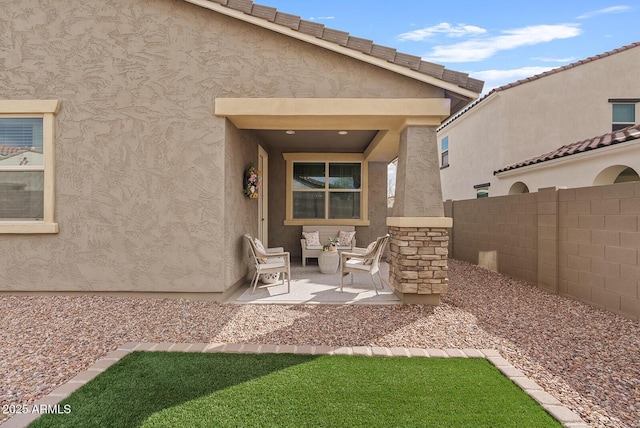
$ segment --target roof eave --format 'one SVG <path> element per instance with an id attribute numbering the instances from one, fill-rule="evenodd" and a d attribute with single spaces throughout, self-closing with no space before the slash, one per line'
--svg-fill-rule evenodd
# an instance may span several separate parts
<path id="1" fill-rule="evenodd" d="M 632 138 L 621 141 L 606 146 L 602 146 L 583 151 L 573 153 L 560 156 L 551 157 L 533 162 L 524 161 L 521 165 L 513 165 L 494 171 L 493 175 L 499 178 L 517 174 L 535 169 L 544 168 L 556 165 L 560 163 L 575 161 L 587 157 L 613 151 L 626 149 L 639 143 L 639 138 Z"/>

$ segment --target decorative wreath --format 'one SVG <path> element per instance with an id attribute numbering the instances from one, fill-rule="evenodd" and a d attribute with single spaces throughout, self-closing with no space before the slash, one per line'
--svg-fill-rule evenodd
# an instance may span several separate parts
<path id="1" fill-rule="evenodd" d="M 245 171 L 244 182 L 244 194 L 253 199 L 257 199 L 259 196 L 259 188 L 261 179 L 260 174 L 262 173 L 253 166 L 249 166 Z"/>

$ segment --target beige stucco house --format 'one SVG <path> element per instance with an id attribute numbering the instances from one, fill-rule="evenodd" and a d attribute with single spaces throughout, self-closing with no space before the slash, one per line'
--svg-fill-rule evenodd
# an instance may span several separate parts
<path id="1" fill-rule="evenodd" d="M 460 73 L 337 30 L 245 0 L 116 0 L 112 1 L 28 0 L 4 3 L 0 21 L 0 146 L 29 153 L 26 164 L 0 163 L 0 291 L 6 293 L 39 292 L 137 294 L 221 299 L 245 282 L 249 267 L 241 236 L 246 233 L 259 237 L 270 246 L 281 246 L 299 258 L 302 224 L 355 225 L 360 243 L 369 242 L 382 233 L 391 232 L 392 282 L 404 301 L 434 302 L 446 286 L 446 242 L 451 220 L 444 218 L 440 184 L 436 127 L 479 95 L 483 83 Z M 399 156 L 396 197 L 392 216 L 386 216 L 386 164 Z M 326 183 L 337 177 L 350 184 L 309 189 L 296 187 L 295 175 L 323 175 Z M 248 198 L 243 191 L 245 170 L 252 164 L 263 173 L 258 198 Z M 322 201 L 321 210 L 307 210 L 309 198 Z"/>
<path id="2" fill-rule="evenodd" d="M 566 187 L 571 188 L 607 184 L 637 178 L 640 171 L 640 146 L 636 139 L 617 136 L 614 131 L 640 123 L 640 114 L 637 107 L 640 100 L 637 72 L 640 68 L 640 46 L 639 42 L 495 89 L 448 120 L 438 129 L 438 137 L 443 195 L 445 199 L 458 200 L 536 191 L 541 188 L 554 187 Z M 584 145 L 584 150 L 573 150 L 570 157 L 564 147 Z M 621 144 L 607 144 L 608 140 L 622 139 Z"/>

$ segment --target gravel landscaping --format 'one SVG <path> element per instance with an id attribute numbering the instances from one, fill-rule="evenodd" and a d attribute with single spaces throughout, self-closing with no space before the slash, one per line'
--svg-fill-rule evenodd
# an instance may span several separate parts
<path id="1" fill-rule="evenodd" d="M 449 260 L 450 289 L 439 307 L 412 305 L 367 306 L 293 305 L 237 305 L 181 300 L 163 300 L 85 296 L 78 297 L 50 296 L 0 296 L 0 404 L 5 405 L 27 405 L 51 391 L 120 345 L 127 342 L 219 342 L 305 345 L 496 349 L 511 363 L 595 427 L 640 427 L 640 324 L 589 306 L 540 291 L 533 286 L 459 261 Z M 0 413 L 0 422 L 10 416 Z"/>

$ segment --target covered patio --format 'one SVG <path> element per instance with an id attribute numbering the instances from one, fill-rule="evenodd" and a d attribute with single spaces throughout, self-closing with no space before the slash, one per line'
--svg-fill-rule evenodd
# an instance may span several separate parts
<path id="1" fill-rule="evenodd" d="M 440 296 L 447 288 L 447 260 L 448 230 L 452 220 L 444 217 L 439 171 L 439 156 L 435 129 L 451 112 L 451 98 L 330 98 L 217 98 L 214 115 L 228 119 L 227 126 L 241 132 L 237 139 L 252 138 L 259 142 L 258 164 L 265 188 L 260 195 L 255 236 L 269 247 L 281 247 L 290 252 L 292 261 L 299 258 L 302 225 L 356 226 L 358 243 L 364 246 L 388 232 L 391 238 L 388 250 L 388 283 L 392 285 L 393 293 L 404 303 L 440 304 Z M 333 216 L 330 210 L 331 199 L 339 190 L 332 188 L 329 169 L 340 163 L 358 164 L 361 175 L 357 187 L 357 210 L 346 216 Z M 315 181 L 323 183 L 320 189 L 302 189 L 296 181 L 296 165 L 321 165 L 322 177 Z M 305 204 L 308 199 L 296 200 L 297 195 L 313 195 L 305 192 L 317 192 L 324 205 L 318 216 L 297 215 L 295 208 Z M 397 158 L 395 200 L 392 212 L 387 209 L 387 164 Z M 294 300 L 321 299 L 307 295 Z M 459 89 L 471 98 L 473 92 Z"/>
<path id="2" fill-rule="evenodd" d="M 242 304 L 326 304 L 341 305 L 358 304 L 377 305 L 400 304 L 401 300 L 394 293 L 389 281 L 389 264 L 385 262 L 381 264 L 381 275 L 383 279 L 383 288 L 378 290 L 378 295 L 376 295 L 368 274 L 355 274 L 353 285 L 345 276 L 343 293 L 339 291 L 340 285 L 340 270 L 332 274 L 325 274 L 321 273 L 317 264 L 313 262 L 304 267 L 300 263 L 296 262 L 291 264 L 291 292 L 287 294 L 287 285 L 280 282 L 273 284 L 258 283 L 258 287 L 254 294 L 250 288 L 242 287 L 229 299 L 227 303 Z"/>

